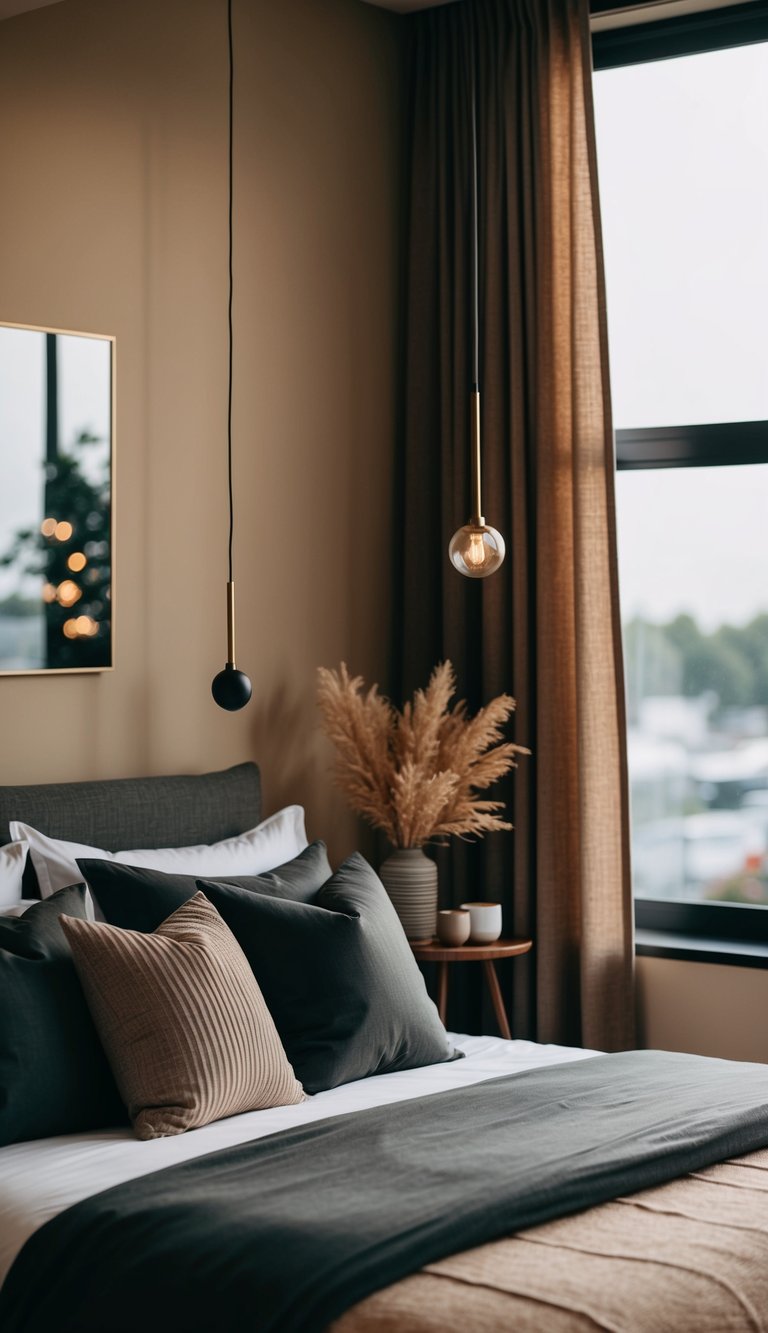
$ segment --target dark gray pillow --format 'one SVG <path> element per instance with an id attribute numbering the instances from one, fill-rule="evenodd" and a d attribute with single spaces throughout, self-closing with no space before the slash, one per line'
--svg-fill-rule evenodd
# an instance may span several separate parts
<path id="1" fill-rule="evenodd" d="M 150 932 L 199 887 L 223 916 L 248 958 L 295 1071 L 307 1091 L 313 1093 L 371 1075 L 427 1065 L 456 1058 L 382 882 L 360 854 L 352 855 L 318 890 L 303 895 L 295 880 L 301 863 L 318 865 L 320 852 L 307 848 L 298 858 L 266 876 L 227 882 L 196 880 L 190 885 L 188 879 L 101 861 L 79 861 L 108 923 Z M 290 874 L 294 879 L 288 892 L 281 892 Z M 270 889 L 260 891 L 265 880 Z"/>
<path id="2" fill-rule="evenodd" d="M 250 895 L 232 887 L 201 880 L 197 883 L 227 922 L 251 964 L 297 1076 L 311 1094 L 368 1076 L 439 1063 L 455 1056 L 389 898 L 379 878 L 361 855 L 353 854 L 308 904 Z"/>
<path id="3" fill-rule="evenodd" d="M 108 923 L 145 933 L 153 932 L 168 916 L 197 892 L 196 876 L 173 874 L 96 859 L 83 859 L 76 862 Z M 304 902 L 310 901 L 332 874 L 325 843 L 317 840 L 289 862 L 261 875 L 228 879 L 222 882 L 249 892 Z"/>
<path id="4" fill-rule="evenodd" d="M 22 917 L 0 919 L 0 1145 L 39 1138 L 91 1130 L 127 1123 L 127 1116 L 98 1037 L 59 920 L 62 915 L 85 918 L 85 887 L 81 885 L 60 890 L 48 899 L 29 908 Z"/>

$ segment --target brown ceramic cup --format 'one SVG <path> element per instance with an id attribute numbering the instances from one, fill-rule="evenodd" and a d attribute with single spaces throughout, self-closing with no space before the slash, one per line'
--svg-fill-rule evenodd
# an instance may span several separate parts
<path id="1" fill-rule="evenodd" d="M 467 941 L 470 931 L 470 913 L 462 909 L 455 910 L 442 910 L 437 913 L 437 936 L 441 944 L 452 946 L 458 946 L 463 944 Z"/>

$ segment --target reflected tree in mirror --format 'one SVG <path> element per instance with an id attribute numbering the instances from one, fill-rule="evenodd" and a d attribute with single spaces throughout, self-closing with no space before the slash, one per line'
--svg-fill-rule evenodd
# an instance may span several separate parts
<path id="1" fill-rule="evenodd" d="M 5 472 L 12 480 L 0 504 L 0 671 L 105 669 L 111 666 L 112 499 L 111 494 L 112 425 L 112 340 L 6 327 L 0 327 L 0 440 Z"/>

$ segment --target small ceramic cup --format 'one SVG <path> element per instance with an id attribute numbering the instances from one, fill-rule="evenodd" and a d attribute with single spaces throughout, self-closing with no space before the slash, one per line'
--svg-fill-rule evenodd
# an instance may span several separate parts
<path id="1" fill-rule="evenodd" d="M 501 904 L 496 902 L 465 902 L 460 906 L 468 912 L 470 919 L 470 939 L 472 943 L 490 943 L 500 938 L 502 927 L 502 913 Z"/>
<path id="2" fill-rule="evenodd" d="M 459 946 L 466 942 L 470 934 L 470 912 L 459 908 L 458 910 L 442 910 L 437 912 L 437 934 L 439 941 L 443 944 L 451 946 Z"/>

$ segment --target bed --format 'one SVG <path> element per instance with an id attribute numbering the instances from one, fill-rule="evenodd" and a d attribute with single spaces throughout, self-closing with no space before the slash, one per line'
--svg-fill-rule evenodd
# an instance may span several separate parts
<path id="1" fill-rule="evenodd" d="M 383 1283 L 324 1323 L 296 1322 L 295 1327 L 331 1327 L 335 1333 L 436 1333 L 438 1329 L 562 1331 L 613 1328 L 638 1333 L 768 1330 L 768 1131 L 760 1066 L 744 1094 L 752 1103 L 748 1140 L 730 1126 L 718 1142 L 726 1147 L 748 1141 L 755 1152 L 721 1152 L 710 1163 L 632 1193 L 488 1241 L 460 1247 L 408 1269 L 397 1281 Z M 0 1149 L 0 1297 L 14 1285 L 28 1288 L 48 1282 L 46 1236 L 59 1223 L 109 1192 L 174 1179 L 172 1173 L 218 1161 L 261 1144 L 267 1153 L 317 1133 L 323 1124 L 348 1126 L 347 1135 L 367 1116 L 395 1116 L 400 1108 L 424 1108 L 425 1117 L 439 1123 L 439 1107 L 467 1106 L 446 1154 L 444 1133 L 439 1141 L 450 1176 L 451 1153 L 458 1173 L 471 1149 L 473 1091 L 546 1087 L 556 1077 L 560 1110 L 576 1103 L 576 1079 L 599 1068 L 600 1053 L 488 1037 L 453 1036 L 451 1039 L 463 1058 L 351 1081 L 295 1105 L 238 1114 L 187 1133 L 139 1142 L 129 1126 L 13 1143 Z M 56 835 L 118 851 L 120 847 L 216 842 L 258 824 L 261 815 L 258 772 L 252 765 L 204 777 L 0 790 L 0 829 L 12 818 L 48 827 Z M 698 1061 L 738 1102 L 752 1067 Z M 257 1308 L 231 1326 L 256 1331 L 269 1325 Z M 135 1326 L 114 1312 L 87 1326 L 106 1330 Z M 108 1292 L 110 1277 L 94 1248 L 94 1269 Z M 60 1307 L 57 1329 L 79 1328 Z M 31 872 L 25 880 L 25 895 L 38 890 Z M 316 1205 L 317 1232 L 325 1226 L 322 1204 Z M 664 1126 L 664 1141 L 674 1138 L 674 1123 Z M 61 1258 L 51 1259 L 51 1274 L 56 1276 Z M 190 1324 L 165 1325 L 189 1333 Z M 294 1327 L 287 1319 L 273 1326 Z"/>

